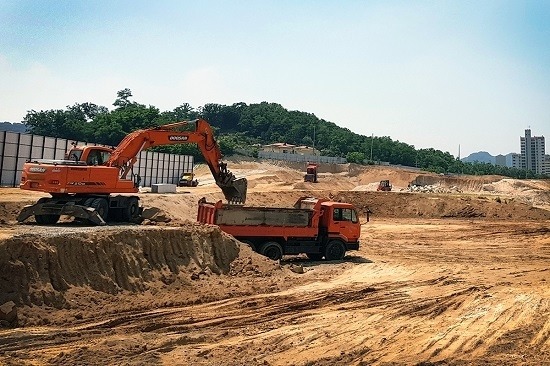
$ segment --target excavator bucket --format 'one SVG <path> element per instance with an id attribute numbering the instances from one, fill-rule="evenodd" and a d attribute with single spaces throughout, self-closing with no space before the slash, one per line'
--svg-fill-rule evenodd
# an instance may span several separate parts
<path id="1" fill-rule="evenodd" d="M 246 178 L 240 178 L 232 180 L 225 183 L 217 183 L 221 189 L 227 201 L 231 204 L 244 204 L 246 200 L 247 186 L 247 182 Z"/>

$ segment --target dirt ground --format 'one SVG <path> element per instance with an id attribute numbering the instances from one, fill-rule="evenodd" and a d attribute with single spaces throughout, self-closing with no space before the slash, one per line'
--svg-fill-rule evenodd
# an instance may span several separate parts
<path id="1" fill-rule="evenodd" d="M 52 227 L 16 223 L 15 218 L 23 205 L 35 202 L 42 195 L 9 188 L 0 188 L 0 365 L 469 365 L 550 365 L 550 181 L 540 180 L 521 181 L 494 176 L 443 176 L 396 168 L 346 166 L 341 173 L 321 173 L 317 184 L 303 182 L 303 172 L 280 164 L 232 161 L 228 166 L 237 176 L 246 176 L 249 181 L 248 206 L 291 206 L 300 196 L 314 196 L 355 203 L 362 217 L 361 250 L 348 252 L 343 262 L 312 261 L 301 255 L 273 262 L 257 254 L 215 227 L 194 224 L 198 199 L 205 197 L 210 201 L 224 199 L 205 167 L 197 167 L 199 187 L 178 189 L 176 194 L 152 194 L 145 189 L 140 195 L 144 207 L 156 208 L 159 214 L 141 225 L 81 226 L 66 220 Z M 438 186 L 437 193 L 409 192 L 408 187 L 412 181 Z M 377 181 L 391 179 L 393 192 L 376 192 Z"/>

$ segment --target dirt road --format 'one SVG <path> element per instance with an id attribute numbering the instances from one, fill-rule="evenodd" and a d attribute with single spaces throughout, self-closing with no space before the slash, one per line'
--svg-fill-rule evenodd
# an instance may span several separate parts
<path id="1" fill-rule="evenodd" d="M 550 365 L 550 218 L 547 211 L 528 206 L 513 192 L 498 192 L 499 197 L 470 192 L 457 196 L 432 195 L 408 197 L 399 192 L 358 195 L 350 189 L 337 192 L 316 186 L 309 189 L 328 195 L 343 195 L 360 205 L 372 205 L 377 213 L 363 227 L 360 251 L 348 253 L 344 261 L 331 263 L 288 257 L 279 265 L 266 260 L 212 229 L 206 233 L 175 218 L 175 227 L 151 227 L 146 239 L 135 240 L 143 230 L 135 227 L 87 233 L 69 226 L 69 234 L 50 233 L 38 247 L 56 252 L 55 260 L 64 264 L 63 250 L 71 251 L 80 238 L 97 253 L 106 251 L 105 268 L 121 268 L 111 252 L 114 243 L 133 249 L 124 255 L 127 263 L 139 263 L 152 277 L 144 281 L 130 265 L 128 286 L 114 276 L 115 290 L 112 294 L 101 288 L 85 291 L 86 283 L 61 271 L 59 275 L 68 285 L 63 301 L 79 301 L 80 306 L 62 307 L 35 303 L 20 309 L 29 321 L 25 327 L 0 329 L 0 363 L 11 365 L 74 365 L 78 364 L 141 365 L 372 365 Z M 270 193 L 262 188 L 251 192 L 252 203 L 270 199 L 276 204 L 282 204 L 305 192 L 295 191 Z M 170 238 L 185 234 L 192 246 L 206 249 L 190 253 L 184 244 L 163 250 L 166 230 L 171 231 Z M 8 241 L 32 236 L 28 226 L 16 227 L 7 223 L 1 228 Z M 175 265 L 176 271 L 168 270 L 169 253 L 186 253 Z M 224 244 L 225 254 L 208 256 L 221 240 Z M 141 258 L 144 247 L 157 249 L 148 259 Z M 69 247 L 58 243 L 67 235 L 75 242 Z M 369 184 L 351 176 L 346 184 Z M 214 267 L 201 265 L 215 257 L 219 259 Z M 193 202 L 196 196 L 180 195 L 179 200 Z M 35 246 L 31 239 L 27 242 L 28 254 Z M 303 275 L 290 270 L 297 266 L 304 269 Z M 131 283 L 146 290 L 129 289 Z M 219 268 L 214 273 L 204 268 Z M 166 207 L 174 208 L 172 199 Z M 9 280 L 3 270 L 3 281 Z"/>

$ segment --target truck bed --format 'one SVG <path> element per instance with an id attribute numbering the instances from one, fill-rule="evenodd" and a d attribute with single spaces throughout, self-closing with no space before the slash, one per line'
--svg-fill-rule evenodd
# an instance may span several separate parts
<path id="1" fill-rule="evenodd" d="M 217 207 L 210 204 L 202 204 L 199 210 L 199 222 L 220 225 L 243 226 L 281 226 L 306 227 L 310 225 L 312 210 L 306 209 L 283 208 L 263 207 L 248 207 L 228 205 L 221 207 Z M 202 220 L 200 213 L 201 210 L 206 212 Z"/>
<path id="2" fill-rule="evenodd" d="M 218 225 L 224 231 L 239 239 L 254 240 L 273 240 L 295 238 L 300 238 L 303 240 L 316 240 L 318 233 L 318 221 L 313 220 L 314 210 L 307 208 L 285 208 L 263 207 L 248 207 L 233 205 L 224 205 L 220 200 L 216 203 L 209 203 L 202 199 L 199 203 L 197 221 L 201 223 Z"/>

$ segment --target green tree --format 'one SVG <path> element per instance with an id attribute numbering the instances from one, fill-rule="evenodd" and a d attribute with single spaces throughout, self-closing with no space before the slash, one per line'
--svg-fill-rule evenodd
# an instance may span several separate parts
<path id="1" fill-rule="evenodd" d="M 365 154 L 364 154 L 360 152 L 348 152 L 346 156 L 346 160 L 351 163 L 363 164 L 365 159 Z"/>
<path id="2" fill-rule="evenodd" d="M 133 103 L 128 98 L 132 97 L 132 93 L 130 89 L 126 88 L 117 92 L 117 97 L 113 105 L 117 107 L 125 107 Z"/>

